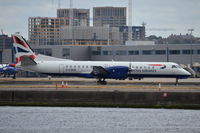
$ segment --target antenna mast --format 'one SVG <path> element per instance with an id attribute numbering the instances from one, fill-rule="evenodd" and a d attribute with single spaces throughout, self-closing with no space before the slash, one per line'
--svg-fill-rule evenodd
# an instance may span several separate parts
<path id="1" fill-rule="evenodd" d="M 70 0 L 70 8 L 73 8 L 73 0 Z"/>
<path id="2" fill-rule="evenodd" d="M 61 0 L 58 0 L 58 9 L 62 8 L 61 7 Z"/>

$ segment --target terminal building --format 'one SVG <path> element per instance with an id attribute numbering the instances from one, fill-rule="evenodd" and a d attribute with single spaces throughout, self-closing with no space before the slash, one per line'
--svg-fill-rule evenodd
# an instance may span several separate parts
<path id="1" fill-rule="evenodd" d="M 58 46 L 60 47 L 54 46 L 45 46 L 47 47 L 41 46 L 38 47 L 36 46 L 32 48 L 36 50 L 36 52 L 41 52 L 39 53 L 45 54 L 45 51 L 49 51 L 49 55 L 61 58 L 76 60 L 80 60 L 101 61 L 132 61 L 153 62 L 175 62 L 179 64 L 193 64 L 197 62 L 200 62 L 200 45 L 198 44 L 165 44 L 158 44 L 154 45 L 130 45 L 128 46 L 124 45 L 102 46 Z"/>

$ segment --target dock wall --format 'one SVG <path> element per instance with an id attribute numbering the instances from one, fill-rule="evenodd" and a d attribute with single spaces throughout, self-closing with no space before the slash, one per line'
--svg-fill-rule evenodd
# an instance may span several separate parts
<path id="1" fill-rule="evenodd" d="M 24 106 L 71 106 L 75 107 L 78 106 L 85 107 L 83 106 L 90 107 L 125 107 L 158 108 L 185 108 L 200 109 L 200 92 L 126 92 L 114 91 L 110 92 L 90 91 L 0 91 L 0 105 L 17 106 L 17 105 Z"/>

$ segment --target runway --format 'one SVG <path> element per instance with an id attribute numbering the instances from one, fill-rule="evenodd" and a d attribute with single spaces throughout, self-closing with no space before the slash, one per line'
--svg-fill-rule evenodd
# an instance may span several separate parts
<path id="1" fill-rule="evenodd" d="M 125 91 L 132 92 L 130 91 L 136 92 L 140 91 L 149 92 L 161 91 L 174 92 L 200 92 L 200 79 L 198 78 L 192 78 L 188 79 L 180 80 L 178 85 L 175 85 L 175 79 L 166 79 L 152 78 L 140 80 L 107 80 L 107 85 L 97 85 L 96 80 L 96 79 L 71 78 L 50 78 L 52 79 L 46 78 L 19 78 L 15 79 L 7 78 L 0 78 L 0 90 L 16 90 L 45 91 Z"/>

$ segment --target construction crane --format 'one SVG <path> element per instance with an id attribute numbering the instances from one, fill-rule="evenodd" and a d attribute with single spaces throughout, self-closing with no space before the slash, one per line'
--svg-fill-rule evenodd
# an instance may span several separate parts
<path id="1" fill-rule="evenodd" d="M 132 10 L 133 4 L 133 0 L 129 0 L 128 3 L 128 26 L 132 26 Z"/>
<path id="2" fill-rule="evenodd" d="M 70 0 L 70 8 L 73 8 L 73 0 Z"/>

